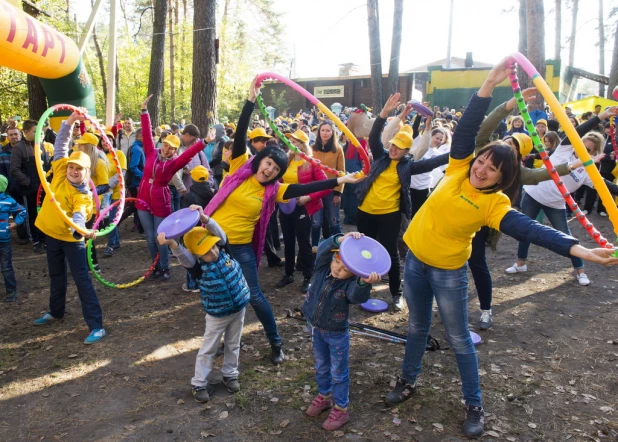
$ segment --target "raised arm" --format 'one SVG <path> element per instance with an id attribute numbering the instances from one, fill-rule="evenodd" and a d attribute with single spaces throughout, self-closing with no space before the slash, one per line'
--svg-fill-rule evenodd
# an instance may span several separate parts
<path id="1" fill-rule="evenodd" d="M 75 121 L 83 121 L 84 117 L 77 112 L 73 112 L 66 120 L 62 122 L 60 129 L 56 137 L 56 140 L 54 144 L 54 161 L 57 160 L 68 157 L 69 155 L 69 147 L 71 136 L 71 132 Z"/>
<path id="2" fill-rule="evenodd" d="M 260 88 L 256 86 L 257 75 L 252 81 L 249 90 L 249 95 L 247 100 L 244 105 L 235 131 L 234 142 L 232 149 L 232 159 L 238 158 L 246 153 L 246 137 L 251 115 L 255 107 L 255 102 Z"/>
<path id="3" fill-rule="evenodd" d="M 349 174 L 335 178 L 325 180 L 306 184 L 290 184 L 287 188 L 283 195 L 283 199 L 287 200 L 290 199 L 320 191 L 334 188 L 339 185 L 346 184 L 356 184 L 366 177 L 355 178 L 355 174 Z"/>
<path id="4" fill-rule="evenodd" d="M 144 152 L 145 156 L 147 157 L 155 152 L 155 143 L 152 134 L 151 122 L 147 108 L 147 105 L 152 96 L 151 93 L 143 102 L 141 108 L 141 113 L 140 117 L 142 126 L 142 140 Z"/>

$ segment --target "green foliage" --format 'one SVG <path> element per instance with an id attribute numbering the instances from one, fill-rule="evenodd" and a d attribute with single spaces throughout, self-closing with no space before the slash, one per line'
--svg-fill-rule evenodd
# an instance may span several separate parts
<path id="1" fill-rule="evenodd" d="M 270 105 L 276 109 L 276 115 L 280 114 L 289 108 L 289 103 L 286 99 L 287 91 L 282 89 L 278 95 L 275 90 L 271 89 L 270 91 L 271 95 Z"/>

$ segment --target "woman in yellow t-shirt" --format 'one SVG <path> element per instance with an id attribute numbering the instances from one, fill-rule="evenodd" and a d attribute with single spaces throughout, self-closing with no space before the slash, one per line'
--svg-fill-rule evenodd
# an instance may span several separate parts
<path id="1" fill-rule="evenodd" d="M 492 69 L 478 93 L 473 96 L 454 134 L 449 163 L 442 180 L 414 218 L 403 237 L 410 250 L 406 257 L 404 276 L 404 293 L 409 309 L 408 333 L 402 373 L 393 391 L 386 395 L 386 404 L 393 405 L 405 401 L 414 394 L 432 319 L 432 305 L 435 296 L 449 343 L 455 354 L 462 383 L 462 390 L 466 406 L 466 418 L 462 430 L 466 436 L 479 437 L 484 431 L 484 412 L 482 407 L 477 355 L 468 330 L 468 304 L 467 261 L 470 256 L 472 238 L 481 227 L 486 225 L 521 240 L 529 241 L 565 256 L 575 256 L 606 265 L 618 265 L 618 258 L 611 258 L 612 249 L 587 249 L 579 245 L 576 239 L 549 227 L 543 226 L 511 208 L 509 199 L 502 191 L 510 186 L 516 178 L 519 167 L 516 154 L 512 148 L 501 142 L 490 143 L 474 157 L 475 139 L 489 105 L 494 87 L 506 79 L 513 70 L 509 68 L 509 59 L 504 59 Z"/>
<path id="2" fill-rule="evenodd" d="M 285 202 L 290 199 L 332 188 L 347 183 L 355 183 L 362 180 L 349 175 L 306 184 L 280 184 L 279 180 L 287 170 L 288 164 L 287 154 L 277 146 L 267 146 L 250 159 L 247 152 L 246 141 L 247 131 L 259 89 L 256 85 L 256 77 L 250 86 L 249 97 L 242 110 L 236 130 L 232 151 L 229 171 L 218 192 L 204 210 L 205 214 L 212 217 L 223 229 L 227 236 L 233 256 L 240 264 L 245 278 L 250 289 L 251 304 L 264 328 L 272 348 L 271 362 L 279 365 L 284 359 L 281 341 L 271 307 L 260 289 L 257 272 L 262 255 L 268 223 L 274 211 L 276 202 Z"/>
<path id="3" fill-rule="evenodd" d="M 120 188 L 119 181 L 120 181 L 112 153 L 106 144 L 101 140 L 99 147 L 104 152 L 108 161 L 108 167 L 109 187 L 108 194 L 110 194 L 110 204 L 114 203 L 120 199 Z M 108 240 L 106 248 L 104 252 L 104 257 L 111 257 L 116 249 L 120 249 L 120 241 L 119 228 L 115 227 L 108 235 Z M 122 172 L 124 178 L 127 168 L 127 159 L 124 153 L 119 149 L 115 151 Z M 110 212 L 105 224 L 107 225 L 116 217 L 118 206 L 116 206 L 110 210 Z M 105 133 L 113 148 L 115 149 L 116 143 L 113 133 L 107 129 Z"/>
<path id="4" fill-rule="evenodd" d="M 82 308 L 82 314 L 90 330 L 90 334 L 83 343 L 93 344 L 99 341 L 105 334 L 102 322 L 102 311 L 88 271 L 85 243 L 81 235 L 70 227 L 58 213 L 48 194 L 44 200 L 35 225 L 46 235 L 46 248 L 48 268 L 50 279 L 50 290 L 49 311 L 32 323 L 40 327 L 63 318 L 65 313 L 67 282 L 67 262 L 76 285 Z M 88 219 L 92 216 L 94 209 L 93 196 L 89 189 L 91 164 L 89 156 L 83 152 L 77 151 L 68 156 L 71 129 L 75 121 L 83 120 L 83 116 L 74 112 L 62 124 L 54 144 L 53 177 L 50 185 L 56 200 L 64 211 L 78 225 L 85 226 Z M 93 233 L 89 238 L 95 238 Z"/>

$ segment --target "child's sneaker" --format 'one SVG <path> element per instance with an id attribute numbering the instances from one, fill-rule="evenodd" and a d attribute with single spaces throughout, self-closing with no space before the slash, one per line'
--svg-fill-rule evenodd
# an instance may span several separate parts
<path id="1" fill-rule="evenodd" d="M 85 338 L 84 344 L 94 344 L 101 340 L 106 334 L 105 330 L 103 329 L 94 329 L 86 339 Z"/>
<path id="2" fill-rule="evenodd" d="M 311 417 L 316 417 L 320 414 L 325 410 L 331 408 L 333 405 L 331 398 L 331 396 L 324 396 L 320 394 L 314 398 L 311 405 L 306 409 L 306 414 Z"/>
<path id="3" fill-rule="evenodd" d="M 398 378 L 394 390 L 390 392 L 386 395 L 385 400 L 386 404 L 391 406 L 403 402 L 407 400 L 415 393 L 416 387 L 416 383 L 413 385 L 408 383 L 406 379 Z"/>
<path id="4" fill-rule="evenodd" d="M 33 321 L 33 325 L 37 326 L 44 325 L 45 325 L 51 322 L 58 320 L 58 319 L 54 317 L 48 312 L 46 312 L 43 316 Z"/>
<path id="5" fill-rule="evenodd" d="M 223 383 L 227 388 L 229 392 L 234 393 L 239 392 L 241 387 L 237 378 L 233 377 L 225 377 L 224 375 L 223 379 Z"/>
<path id="6" fill-rule="evenodd" d="M 8 292 L 5 298 L 5 302 L 7 302 L 7 303 L 16 301 L 16 300 L 18 296 L 18 292 L 17 291 Z"/>
<path id="7" fill-rule="evenodd" d="M 335 406 L 331 411 L 326 421 L 322 424 L 322 428 L 326 430 L 331 431 L 339 429 L 349 421 L 349 414 L 347 409 L 342 409 L 337 406 Z"/>
<path id="8" fill-rule="evenodd" d="M 192 393 L 194 397 L 194 398 L 197 402 L 204 403 L 208 402 L 210 399 L 210 395 L 215 390 L 209 385 L 208 385 L 204 387 L 192 386 Z"/>

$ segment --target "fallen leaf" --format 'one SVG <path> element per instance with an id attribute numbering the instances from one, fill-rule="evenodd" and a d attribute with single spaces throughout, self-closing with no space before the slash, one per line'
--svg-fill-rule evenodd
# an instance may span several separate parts
<path id="1" fill-rule="evenodd" d="M 500 434 L 494 431 L 489 431 L 485 432 L 485 436 L 486 435 L 494 437 L 500 437 Z"/>
<path id="2" fill-rule="evenodd" d="M 181 405 L 185 404 L 185 401 L 181 399 L 180 398 L 177 402 L 178 405 Z"/>
<path id="3" fill-rule="evenodd" d="M 432 423 L 433 427 L 439 432 L 442 432 L 444 428 L 442 424 L 438 423 Z"/>
<path id="4" fill-rule="evenodd" d="M 537 425 L 533 423 L 528 423 L 528 427 L 533 428 L 531 429 L 536 429 L 537 427 Z"/>
<path id="5" fill-rule="evenodd" d="M 280 424 L 281 429 L 282 428 L 286 428 L 289 424 L 289 420 L 285 419 L 287 420 L 283 420 Z"/>
<path id="6" fill-rule="evenodd" d="M 54 347 L 50 345 L 51 346 L 47 346 L 45 349 L 45 351 L 48 351 L 52 349 Z"/>
<path id="7" fill-rule="evenodd" d="M 417 426 L 414 427 L 414 429 L 418 432 L 422 432 L 423 428 L 422 430 L 422 427 L 417 425 Z"/>
<path id="8" fill-rule="evenodd" d="M 207 438 L 213 436 L 211 437 L 215 437 L 215 434 L 209 433 L 205 431 L 203 431 L 199 434 L 204 438 Z"/>
<path id="9" fill-rule="evenodd" d="M 73 397 L 71 398 L 76 397 L 81 395 L 78 393 L 74 393 L 69 396 L 71 397 Z"/>
<path id="10" fill-rule="evenodd" d="M 45 397 L 46 398 L 50 396 L 50 394 L 48 393 L 42 393 L 42 397 Z"/>
<path id="11" fill-rule="evenodd" d="M 223 412 L 219 414 L 218 419 L 223 420 L 221 419 L 225 419 L 227 418 L 229 413 L 227 412 L 229 411 L 223 411 Z"/>
<path id="12" fill-rule="evenodd" d="M 274 435 L 278 435 L 282 434 L 282 430 L 277 430 L 275 431 L 270 431 L 269 434 Z"/>
<path id="13" fill-rule="evenodd" d="M 77 354 L 72 354 L 67 356 L 69 357 L 67 358 L 75 358 L 79 355 Z"/>
<path id="14" fill-rule="evenodd" d="M 128 376 L 126 376 L 122 379 L 124 379 L 124 381 L 128 381 L 130 377 Z"/>
<path id="15" fill-rule="evenodd" d="M 333 434 L 334 437 L 337 438 L 343 437 L 345 435 L 344 431 L 335 431 Z"/>
<path id="16" fill-rule="evenodd" d="M 270 402 L 276 403 L 279 402 L 279 399 L 275 397 L 274 397 L 270 399 Z"/>

